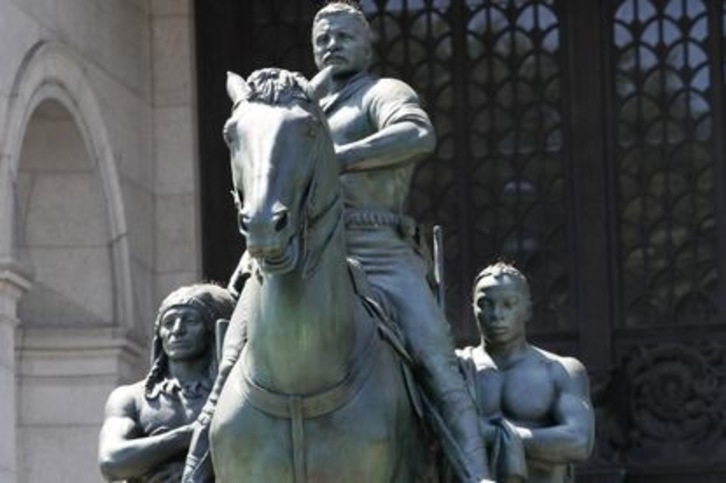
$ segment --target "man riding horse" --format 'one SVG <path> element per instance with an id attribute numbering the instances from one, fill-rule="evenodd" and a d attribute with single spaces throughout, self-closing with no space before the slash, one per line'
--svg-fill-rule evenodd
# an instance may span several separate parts
<path id="1" fill-rule="evenodd" d="M 348 3 L 330 3 L 317 13 L 313 22 L 312 42 L 315 61 L 319 69 L 328 69 L 331 75 L 324 86 L 320 104 L 327 119 L 333 138 L 344 198 L 347 254 L 360 263 L 374 289 L 382 293 L 404 335 L 406 348 L 415 360 L 415 371 L 425 393 L 441 413 L 448 439 L 455 441 L 458 463 L 469 481 L 481 481 L 489 478 L 485 447 L 479 429 L 476 411 L 458 368 L 448 324 L 426 280 L 427 263 L 419 254 L 415 240 L 415 222 L 402 214 L 416 162 L 432 152 L 435 146 L 434 130 L 415 93 L 406 83 L 390 78 L 378 78 L 367 71 L 372 59 L 372 36 L 370 27 L 362 12 Z M 223 378 L 238 357 L 244 343 L 244 336 L 236 329 L 236 344 L 228 344 L 221 363 L 220 372 Z M 250 275 L 249 257 L 244 256 L 233 278 L 230 289 L 238 291 Z M 192 454 L 188 462 L 191 475 L 198 455 Z M 212 394 L 207 413 L 211 416 L 217 395 Z"/>

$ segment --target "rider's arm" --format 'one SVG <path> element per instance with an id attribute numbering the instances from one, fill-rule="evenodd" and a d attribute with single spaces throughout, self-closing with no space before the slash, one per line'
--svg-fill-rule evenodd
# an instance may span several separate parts
<path id="1" fill-rule="evenodd" d="M 548 427 L 528 429 L 519 427 L 517 431 L 523 441 L 528 458 L 556 464 L 562 464 L 585 460 L 591 453 L 594 442 L 594 415 L 590 400 L 588 378 L 584 366 L 578 361 L 572 358 L 563 358 L 561 364 L 555 362 L 551 366 L 551 375 L 555 380 L 559 393 L 552 410 L 557 424 Z"/>
<path id="2" fill-rule="evenodd" d="M 381 79 L 363 97 L 363 104 L 371 123 L 377 128 L 376 133 L 347 144 L 336 146 L 336 154 L 342 173 L 387 168 L 419 161 L 434 150 L 436 141 L 433 127 L 428 117 L 421 107 L 417 95 L 406 83 L 393 79 Z"/>
<path id="3" fill-rule="evenodd" d="M 99 444 L 99 463 L 102 474 L 109 480 L 120 480 L 143 476 L 166 462 L 173 457 L 183 454 L 187 449 L 192 433 L 192 425 L 186 425 L 164 433 L 150 436 L 144 435 L 137 418 L 136 393 L 143 390 L 143 386 L 137 384 L 132 386 L 123 386 L 114 390 L 109 397 L 106 405 L 104 422 L 101 430 Z"/>

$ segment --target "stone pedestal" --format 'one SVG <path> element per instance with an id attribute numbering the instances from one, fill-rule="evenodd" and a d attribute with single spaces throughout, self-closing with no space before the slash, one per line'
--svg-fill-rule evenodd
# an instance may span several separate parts
<path id="1" fill-rule="evenodd" d="M 139 341 L 132 339 L 125 329 L 110 327 L 86 327 L 42 328 L 26 327 L 22 322 L 18 330 L 19 337 L 17 363 L 17 396 L 19 403 L 17 410 L 18 472 L 23 481 L 56 481 L 80 483 L 95 483 L 101 480 L 97 460 L 98 435 L 103 419 L 104 404 L 110 392 L 118 385 L 139 379 L 142 371 L 148 364 L 148 358 Z"/>

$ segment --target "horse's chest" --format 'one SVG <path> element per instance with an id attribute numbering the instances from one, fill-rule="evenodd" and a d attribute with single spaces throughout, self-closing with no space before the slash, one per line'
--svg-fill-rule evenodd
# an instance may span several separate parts
<path id="1" fill-rule="evenodd" d="M 340 403 L 330 406 L 318 399 L 316 404 L 309 404 L 298 397 L 287 397 L 278 392 L 272 399 L 256 390 L 247 380 L 248 374 L 242 364 L 235 365 L 221 394 L 210 430 L 212 453 L 218 481 L 244 481 L 254 483 L 274 481 L 328 482 L 341 481 L 341 475 L 345 475 L 345 481 L 365 483 L 372 481 L 413 481 L 408 475 L 395 473 L 409 469 L 401 466 L 401 459 L 410 457 L 409 445 L 418 444 L 417 433 L 397 370 L 389 356 L 378 355 L 372 360 L 371 373 L 363 377 L 362 384 Z"/>

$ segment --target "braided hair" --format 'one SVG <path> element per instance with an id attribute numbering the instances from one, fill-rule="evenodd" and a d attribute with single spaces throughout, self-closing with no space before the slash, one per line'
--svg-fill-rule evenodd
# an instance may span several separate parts
<path id="1" fill-rule="evenodd" d="M 162 301 L 155 320 L 151 354 L 151 368 L 144 382 L 144 396 L 150 400 L 157 398 L 161 390 L 160 383 L 164 381 L 168 368 L 168 357 L 163 348 L 161 339 L 159 335 L 160 322 L 164 314 L 169 310 L 176 307 L 190 307 L 198 311 L 202 316 L 213 347 L 215 324 L 218 319 L 230 319 L 235 306 L 235 300 L 227 290 L 217 285 L 208 283 L 202 283 L 182 287 L 172 292 Z M 216 357 L 212 357 L 213 371 L 216 372 Z"/>

